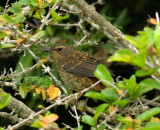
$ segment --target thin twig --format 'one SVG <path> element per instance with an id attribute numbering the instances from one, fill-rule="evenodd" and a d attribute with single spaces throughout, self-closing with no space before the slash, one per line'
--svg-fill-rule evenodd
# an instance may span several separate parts
<path id="1" fill-rule="evenodd" d="M 40 30 L 42 30 L 47 23 L 49 23 L 49 21 L 48 20 L 51 14 L 51 10 L 55 10 L 56 7 L 60 1 L 61 0 L 56 0 L 56 1 L 52 7 L 49 11 L 47 15 L 47 16 L 42 19 L 42 23 L 39 29 Z"/>
<path id="2" fill-rule="evenodd" d="M 115 27 L 108 21 L 104 18 L 95 10 L 94 6 L 91 6 L 88 4 L 83 0 L 69 0 L 73 3 L 81 10 L 86 17 L 88 17 L 93 20 L 93 22 L 99 25 L 104 32 L 108 32 L 106 33 L 108 34 L 113 38 L 111 39 L 115 39 L 118 42 L 123 46 L 129 48 L 131 50 L 132 50 L 137 53 L 137 49 L 133 46 L 126 40 L 124 39 L 124 35 L 120 30 Z"/>
<path id="3" fill-rule="evenodd" d="M 5 78 L 9 78 L 13 79 L 11 78 L 16 78 L 16 77 L 29 72 L 35 69 L 36 65 L 33 66 L 29 68 L 23 68 L 25 69 L 21 72 L 14 72 L 6 75 L 2 75 L 0 76 L 0 80 L 3 80 Z"/>
<path id="4" fill-rule="evenodd" d="M 0 117 L 3 117 L 11 120 L 13 123 L 20 122 L 20 119 L 17 117 L 6 112 L 0 112 Z"/>
<path id="5" fill-rule="evenodd" d="M 19 115 L 19 116 L 23 118 L 27 118 L 29 114 L 30 115 L 36 113 L 32 110 L 22 102 L 18 100 L 12 96 L 11 99 L 11 100 L 8 106 L 6 107 L 11 110 L 16 110 L 14 112 Z M 4 92 L 3 93 L 4 94 L 6 94 L 6 91 L 5 93 L 1 88 L 0 91 Z M 0 102 L 2 99 L 3 98 L 0 98 Z"/>
<path id="6" fill-rule="evenodd" d="M 72 101 L 72 100 L 77 98 L 79 96 L 77 95 L 83 94 L 83 93 L 88 91 L 94 87 L 101 82 L 100 80 L 98 81 L 88 88 L 85 89 L 77 93 L 72 94 L 60 100 L 58 100 L 53 104 L 41 110 L 34 114 L 32 114 L 27 118 L 21 121 L 15 125 L 8 128 L 8 130 L 11 130 L 16 129 L 23 125 L 24 124 L 26 124 L 24 123 L 32 119 L 38 115 L 43 113 L 58 105 L 60 105 L 64 103 L 65 102 L 66 104 L 66 100 L 68 102 Z"/>
<path id="7" fill-rule="evenodd" d="M 74 117 L 76 119 L 78 127 L 80 126 L 80 121 L 81 117 L 79 116 L 78 115 L 77 110 L 75 105 L 72 107 L 74 112 L 75 112 L 75 116 L 70 110 L 69 112 L 73 118 Z"/>
<path id="8" fill-rule="evenodd" d="M 155 101 L 160 99 L 160 96 L 157 97 L 151 100 L 146 99 L 142 97 L 140 100 L 146 104 L 143 105 L 150 105 L 158 107 L 160 107 L 160 103 L 155 102 Z"/>
<path id="9" fill-rule="evenodd" d="M 67 96 L 67 92 L 65 88 L 62 84 L 61 81 L 58 80 L 52 73 L 50 67 L 46 67 L 40 60 L 40 58 L 35 55 L 29 48 L 27 48 L 28 52 L 32 55 L 34 59 L 38 61 L 44 69 L 44 72 L 49 74 L 52 78 L 64 92 Z"/>

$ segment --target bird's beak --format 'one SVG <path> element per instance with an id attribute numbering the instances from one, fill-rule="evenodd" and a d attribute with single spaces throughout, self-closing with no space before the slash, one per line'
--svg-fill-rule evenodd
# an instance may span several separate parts
<path id="1" fill-rule="evenodd" d="M 45 52 L 52 52 L 52 50 L 50 49 L 45 49 L 41 51 Z"/>

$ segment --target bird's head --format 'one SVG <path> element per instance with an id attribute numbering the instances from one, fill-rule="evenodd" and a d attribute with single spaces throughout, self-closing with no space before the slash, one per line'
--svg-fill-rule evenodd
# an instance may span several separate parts
<path id="1" fill-rule="evenodd" d="M 45 52 L 50 52 L 51 54 L 51 58 L 52 56 L 54 60 L 60 60 L 64 58 L 65 58 L 65 56 L 74 51 L 74 48 L 72 46 L 68 45 L 64 42 L 58 42 L 54 44 L 53 47 L 52 47 L 49 49 L 42 50 Z"/>

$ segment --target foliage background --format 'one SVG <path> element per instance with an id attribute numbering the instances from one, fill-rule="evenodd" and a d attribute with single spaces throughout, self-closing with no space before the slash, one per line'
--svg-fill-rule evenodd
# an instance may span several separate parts
<path id="1" fill-rule="evenodd" d="M 87 37 L 77 49 L 85 51 L 90 54 L 100 59 L 104 62 L 110 56 L 114 54 L 117 49 L 116 45 L 113 44 L 113 41 L 109 40 L 104 34 L 93 25 L 91 21 L 87 20 L 86 19 L 87 23 L 83 21 L 85 19 L 82 14 L 75 14 L 69 13 L 69 18 L 64 18 L 64 20 L 59 20 L 59 23 L 63 24 L 70 23 L 76 23 L 82 20 L 82 24 L 81 25 L 83 28 L 77 26 L 75 27 L 64 27 L 56 25 L 47 25 L 41 30 L 46 32 L 41 38 L 41 34 L 35 43 L 31 43 L 31 51 L 41 59 L 47 59 L 51 62 L 45 62 L 45 66 L 50 66 L 53 71 L 50 71 L 59 79 L 60 79 L 56 71 L 54 63 L 50 60 L 49 54 L 42 53 L 41 49 L 50 47 L 58 40 L 67 39 L 68 44 L 72 45 L 77 44 L 87 33 Z M 160 8 L 158 6 L 160 3 L 160 1 L 141 0 L 131 1 L 125 0 L 121 1 L 115 0 L 106 0 L 104 4 L 96 4 L 95 7 L 98 13 L 111 22 L 115 27 L 120 29 L 125 34 L 134 36 L 137 35 L 137 31 L 143 30 L 143 28 L 147 26 L 153 28 L 156 26 L 150 23 L 148 15 L 151 17 L 155 17 L 155 12 L 159 12 Z M 13 86 L 9 87 L 5 85 L 1 85 L 5 92 L 9 93 L 17 99 L 25 104 L 35 112 L 39 110 L 38 105 L 43 105 L 43 107 L 46 107 L 53 103 L 43 100 L 41 95 L 39 95 L 34 91 L 29 92 L 23 88 L 21 91 L 18 86 L 23 86 L 26 78 L 26 82 L 30 85 L 31 79 L 27 79 L 28 76 L 36 76 L 40 78 L 36 84 L 37 86 L 40 85 L 44 86 L 45 90 L 52 84 L 56 84 L 54 80 L 52 81 L 49 74 L 44 75 L 44 69 L 40 66 L 28 73 L 17 76 L 19 77 L 14 77 L 17 81 L 18 88 L 14 88 Z M 5 48 L 0 50 L 0 70 L 3 75 L 4 67 L 8 73 L 11 67 L 13 71 L 19 72 L 23 71 L 18 63 L 21 62 L 24 68 L 28 68 L 38 63 L 28 52 L 25 48 L 20 41 L 20 46 L 16 43 L 13 48 Z M 125 82 L 124 78 L 130 78 L 131 81 L 133 81 L 135 77 L 130 77 L 137 71 L 137 63 L 133 64 L 129 62 L 129 64 L 116 62 L 108 63 L 107 64 L 108 67 L 113 74 L 113 78 L 116 80 L 118 76 L 121 76 L 120 80 Z M 61 128 L 66 127 L 62 122 L 74 128 L 78 127 L 80 129 L 77 125 L 77 120 L 79 119 L 74 119 L 68 111 L 71 108 L 66 105 L 57 106 L 50 110 L 52 113 L 56 113 L 60 118 L 56 121 L 57 127 Z M 134 127 L 134 118 L 138 115 L 129 115 L 129 118 L 133 118 L 130 124 L 125 122 L 126 118 L 116 117 L 113 125 L 110 121 L 108 124 L 108 129 L 119 127 L 124 129 L 131 128 L 137 128 L 136 124 Z M 32 32 L 30 36 L 34 36 L 38 31 L 40 24 L 41 26 L 40 20 L 36 19 L 32 17 L 26 16 L 26 20 L 20 23 L 20 30 L 27 22 L 29 25 L 28 29 L 32 29 Z M 153 99 L 159 96 L 159 89 L 149 90 L 145 94 L 147 100 Z M 0 127 L 7 127 L 11 122 L 8 118 L 0 117 L 1 122 L 0 123 Z M 84 128 L 90 128 L 91 126 L 96 129 L 95 125 L 86 121 L 84 116 L 82 124 Z M 95 101 L 91 100 L 89 106 L 93 107 L 102 105 L 101 101 L 93 102 Z M 137 84 L 146 79 L 153 73 L 144 77 L 137 77 Z M 1 14 L 2 16 L 7 1 L 0 1 L 0 6 L 3 7 Z M 61 12 L 62 16 L 66 16 L 68 13 L 63 10 L 58 9 L 57 12 Z M 18 40 L 18 36 L 14 33 L 10 40 Z M 100 112 L 108 113 L 109 108 L 108 106 L 104 106 L 103 105 L 104 109 L 108 108 L 107 110 L 100 110 Z M 14 0 L 10 0 L 8 4 L 10 6 L 14 3 L 19 1 Z M 7 108 L 3 108 L 2 111 L 9 113 L 12 111 Z M 35 8 L 35 12 L 42 8 L 38 5 L 31 8 Z M 128 104 L 131 109 L 133 104 L 138 101 L 133 102 L 131 100 Z M 93 0 L 86 0 L 87 3 L 91 4 L 97 1 Z M 46 13 L 50 10 L 48 5 L 42 12 L 43 13 L 45 9 Z M 139 128 L 145 126 L 146 121 L 144 124 L 138 125 Z M 151 117 L 159 113 L 159 108 L 156 114 L 151 113 Z M 33 128 L 25 125 L 22 129 L 27 127 L 31 129 Z M 147 107 L 154 108 L 150 103 Z M 7 11 L 8 15 L 12 15 L 12 13 Z M 69 94 L 73 93 L 67 88 Z M 35 82 L 38 80 L 34 77 L 33 80 Z M 12 83 L 12 78 L 7 81 Z M 157 60 L 159 60 L 159 54 L 157 54 Z M 78 115 L 84 115 L 78 111 Z M 24 45 L 29 43 L 24 41 Z M 1 35 L 1 40 L 4 40 L 2 36 Z M 102 75 L 97 78 L 101 79 Z M 88 42 L 92 44 L 94 45 L 89 45 Z M 110 106 L 114 105 L 111 102 Z M 92 93 L 91 96 L 87 96 L 92 98 Z M 127 114 L 122 115 L 125 117 Z M 20 80 L 22 84 L 19 84 Z M 38 127 L 37 123 L 35 126 Z M 26 91 L 28 92 L 26 96 Z M 15 51 L 12 50 L 15 48 Z M 32 0 L 36 2 L 36 0 Z M 138 104 L 136 107 L 138 108 Z M 118 111 L 116 114 L 118 115 Z M 116 125 L 120 124 L 120 126 Z"/>

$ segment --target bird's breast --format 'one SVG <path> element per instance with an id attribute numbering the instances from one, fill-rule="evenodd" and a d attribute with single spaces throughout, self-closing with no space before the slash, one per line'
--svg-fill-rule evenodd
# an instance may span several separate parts
<path id="1" fill-rule="evenodd" d="M 79 91 L 89 87 L 93 84 L 92 80 L 88 77 L 78 76 L 71 74 L 63 69 L 62 67 L 58 66 L 57 65 L 57 70 L 60 76 L 63 81 L 70 89 L 78 92 Z"/>

